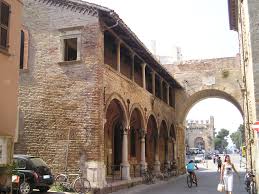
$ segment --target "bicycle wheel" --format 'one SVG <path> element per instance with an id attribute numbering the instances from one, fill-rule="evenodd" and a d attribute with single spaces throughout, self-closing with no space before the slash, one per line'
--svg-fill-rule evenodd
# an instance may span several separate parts
<path id="1" fill-rule="evenodd" d="M 60 185 L 65 186 L 67 181 L 67 176 L 61 174 L 59 175 L 55 178 L 55 183 L 56 185 Z"/>
<path id="2" fill-rule="evenodd" d="M 90 182 L 86 179 L 84 179 L 80 177 L 78 178 L 74 181 L 73 187 L 76 192 L 82 194 L 88 193 L 91 189 L 91 187 Z"/>
<path id="3" fill-rule="evenodd" d="M 198 185 L 197 176 L 195 174 L 194 179 L 194 181 L 193 179 L 195 186 L 196 184 L 196 188 Z"/>
<path id="4" fill-rule="evenodd" d="M 249 194 L 256 194 L 256 186 L 254 181 L 253 180 L 250 184 Z"/>
<path id="5" fill-rule="evenodd" d="M 187 185 L 190 189 L 192 186 L 192 180 L 193 182 L 191 175 L 189 175 L 191 174 L 187 175 Z"/>

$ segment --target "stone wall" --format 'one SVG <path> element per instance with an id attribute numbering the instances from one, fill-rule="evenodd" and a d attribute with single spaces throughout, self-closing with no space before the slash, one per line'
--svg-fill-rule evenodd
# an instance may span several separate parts
<path id="1" fill-rule="evenodd" d="M 210 122 L 209 120 L 203 121 L 192 121 L 188 120 L 186 126 L 187 124 L 186 133 L 186 141 L 189 148 L 193 148 L 196 147 L 195 142 L 196 138 L 201 138 L 204 140 L 205 146 L 205 151 L 213 151 L 214 149 L 214 132 L 215 134 L 214 125 L 214 118 L 212 117 L 210 117 Z"/>
<path id="2" fill-rule="evenodd" d="M 199 101 L 211 97 L 217 97 L 222 98 L 232 103 L 238 108 L 242 115 L 243 111 L 243 102 L 241 88 L 240 84 L 242 83 L 242 76 L 240 72 L 241 68 L 239 60 L 238 54 L 236 57 L 232 57 L 209 59 L 197 60 L 183 61 L 177 64 L 172 64 L 164 65 L 168 70 L 175 78 L 179 82 L 185 87 L 185 91 L 179 93 L 180 97 L 179 100 L 184 103 L 178 103 L 179 107 L 177 108 L 178 112 L 177 120 L 180 122 L 184 122 L 187 114 L 194 104 Z"/>

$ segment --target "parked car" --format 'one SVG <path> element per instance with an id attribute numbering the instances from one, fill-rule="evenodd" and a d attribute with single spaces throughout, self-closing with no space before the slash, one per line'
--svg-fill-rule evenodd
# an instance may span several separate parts
<path id="1" fill-rule="evenodd" d="M 13 190 L 18 190 L 20 194 L 27 194 L 31 193 L 33 189 L 38 189 L 42 192 L 47 192 L 50 188 L 54 181 L 54 177 L 52 174 L 50 169 L 44 161 L 40 158 L 27 155 L 14 155 L 13 159 L 14 161 L 14 167 L 12 179 L 12 184 Z"/>
<path id="2" fill-rule="evenodd" d="M 194 161 L 197 163 L 199 163 L 203 161 L 204 159 L 204 154 L 198 154 L 194 157 Z"/>

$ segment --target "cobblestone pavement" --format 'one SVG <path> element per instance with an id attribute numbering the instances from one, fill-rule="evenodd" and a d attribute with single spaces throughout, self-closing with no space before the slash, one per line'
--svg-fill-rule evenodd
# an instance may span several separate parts
<path id="1" fill-rule="evenodd" d="M 188 188 L 186 182 L 186 175 L 182 175 L 181 177 L 175 179 L 171 179 L 168 181 L 160 181 L 156 184 L 152 185 L 141 185 L 128 189 L 117 191 L 112 194 L 139 194 L 137 193 L 146 194 L 187 194 L 191 193 L 208 194 L 219 194 L 216 189 L 217 189 L 217 185 L 219 181 L 219 174 L 216 170 L 216 166 L 210 160 L 208 164 L 199 165 L 200 169 L 197 173 L 198 179 L 198 187 Z M 239 169 L 238 160 L 236 159 L 235 165 L 238 170 L 241 171 L 241 179 L 239 180 L 235 174 L 234 181 L 234 189 L 233 194 L 243 194 L 248 193 L 244 189 L 244 169 Z"/>

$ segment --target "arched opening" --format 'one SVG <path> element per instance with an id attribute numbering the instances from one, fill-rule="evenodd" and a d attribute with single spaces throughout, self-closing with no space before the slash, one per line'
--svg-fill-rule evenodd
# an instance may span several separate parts
<path id="1" fill-rule="evenodd" d="M 112 168 L 116 170 L 120 170 L 120 165 L 122 161 L 122 137 L 125 120 L 125 113 L 119 100 L 115 99 L 110 102 L 110 103 L 107 109 L 106 114 L 106 122 L 104 128 L 105 153 L 105 162 L 107 169 L 107 174 L 110 174 Z"/>
<path id="2" fill-rule="evenodd" d="M 143 128 L 143 117 L 139 109 L 135 108 L 132 112 L 131 114 L 130 121 L 130 130 L 128 138 L 129 138 L 129 153 L 130 159 L 129 157 L 130 164 L 136 164 L 140 162 L 141 148 L 140 142 L 140 138 L 141 138 L 139 133 Z"/>
<path id="3" fill-rule="evenodd" d="M 235 148 L 235 143 L 231 140 L 230 136 L 238 130 L 239 126 L 243 124 L 242 111 L 240 110 L 240 106 L 237 101 L 233 101 L 233 98 L 225 98 L 230 95 L 223 93 L 220 94 L 224 94 L 220 99 L 218 94 L 217 98 L 213 98 L 209 96 L 211 98 L 196 98 L 196 101 L 193 100 L 193 102 L 190 107 L 187 115 L 186 126 L 186 137 L 185 135 L 186 149 L 187 153 L 191 154 L 196 148 L 198 152 L 208 153 L 221 152 L 219 153 L 228 152 L 232 152 L 236 149 L 241 149 L 239 148 Z M 225 136 L 218 135 L 222 130 L 227 132 Z M 217 148 L 220 147 L 220 150 Z"/>
<path id="4" fill-rule="evenodd" d="M 156 145 L 157 147 L 158 133 L 157 124 L 155 119 L 153 115 L 151 115 L 148 120 L 147 129 L 146 144 L 146 160 L 148 164 L 149 165 L 155 164 L 154 163 L 155 159 Z"/>
<path id="5" fill-rule="evenodd" d="M 164 120 L 163 120 L 160 127 L 159 138 L 159 158 L 162 170 L 164 166 L 164 165 L 167 161 L 166 162 L 167 158 L 168 146 L 167 142 L 168 140 L 168 135 L 167 126 Z"/>

